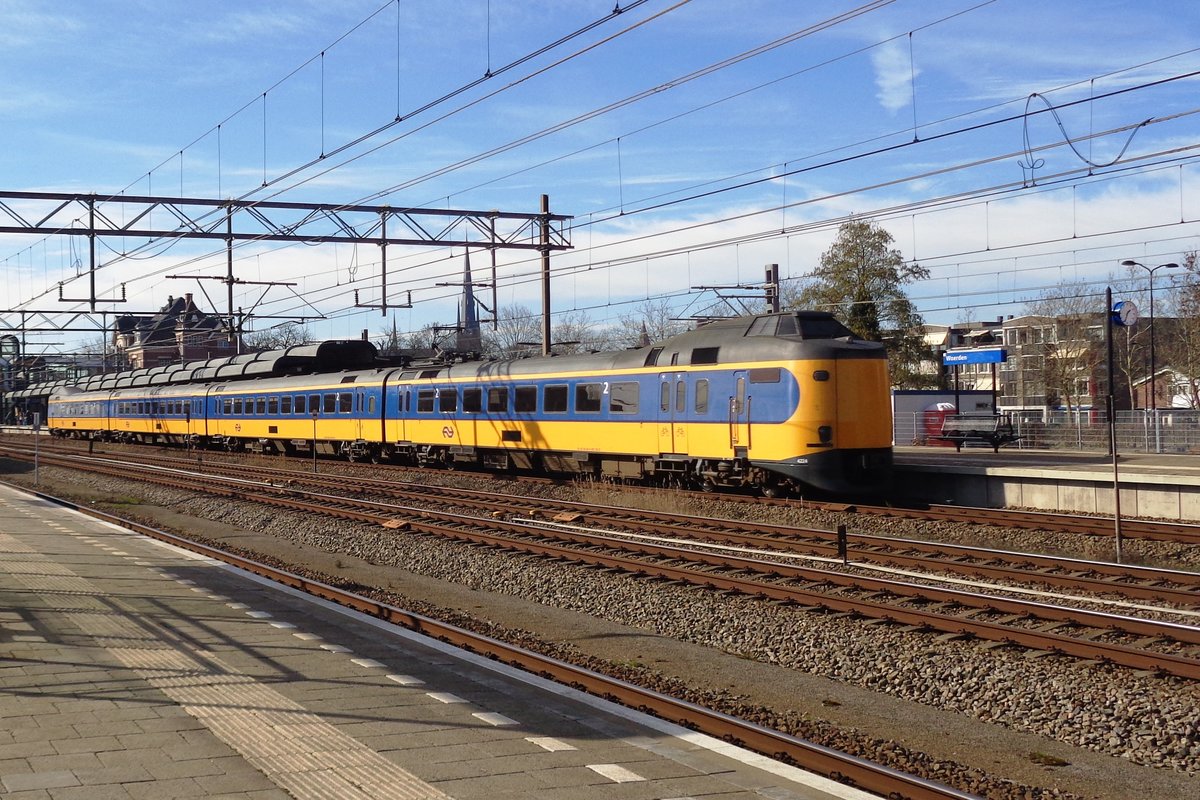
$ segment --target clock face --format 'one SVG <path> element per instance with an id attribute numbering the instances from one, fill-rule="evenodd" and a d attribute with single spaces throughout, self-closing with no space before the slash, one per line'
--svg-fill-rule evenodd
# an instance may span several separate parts
<path id="1" fill-rule="evenodd" d="M 1121 301 L 1114 304 L 1112 311 L 1113 321 L 1120 326 L 1127 327 L 1134 325 L 1139 320 L 1139 314 L 1136 305 L 1130 301 Z"/>

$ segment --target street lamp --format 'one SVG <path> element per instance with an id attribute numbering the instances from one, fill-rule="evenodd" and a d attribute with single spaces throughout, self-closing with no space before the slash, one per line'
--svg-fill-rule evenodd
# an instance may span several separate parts
<path id="1" fill-rule="evenodd" d="M 1132 260 L 1123 260 L 1120 265 L 1127 267 L 1137 266 L 1147 271 L 1149 278 L 1149 342 L 1150 390 L 1148 407 L 1153 410 L 1157 408 L 1156 382 L 1155 373 L 1156 368 L 1155 353 L 1154 310 L 1154 272 L 1162 268 L 1179 268 L 1179 264 L 1173 262 L 1150 267 Z"/>

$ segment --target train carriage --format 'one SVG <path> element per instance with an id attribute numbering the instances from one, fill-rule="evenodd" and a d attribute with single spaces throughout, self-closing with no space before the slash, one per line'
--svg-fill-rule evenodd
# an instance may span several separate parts
<path id="1" fill-rule="evenodd" d="M 769 494 L 801 486 L 840 492 L 880 491 L 891 471 L 891 415 L 887 365 L 883 345 L 858 340 L 828 313 L 790 312 L 718 320 L 658 344 L 625 351 L 568 356 L 396 366 L 375 365 L 375 349 L 366 342 L 326 342 L 298 353 L 254 354 L 194 368 L 180 367 L 157 376 L 144 372 L 116 381 L 120 388 L 80 391 L 68 386 L 51 397 L 51 430 L 58 435 L 91 436 L 148 442 L 189 441 L 197 445 L 285 453 L 320 451 L 352 458 L 390 459 L 423 464 L 572 473 L 613 480 L 643 480 L 698 487 L 756 487 Z"/>
<path id="2" fill-rule="evenodd" d="M 881 486 L 891 469 L 891 431 L 886 362 L 881 345 L 858 341 L 828 314 L 793 313 L 718 321 L 655 346 L 614 353 L 487 362 L 406 370 L 389 382 L 385 397 L 385 454 L 407 454 L 426 462 L 581 473 L 597 477 L 663 480 L 702 487 L 757 485 L 770 493 L 797 484 L 839 491 Z"/>
<path id="3" fill-rule="evenodd" d="M 208 437 L 213 443 L 231 450 L 247 449 L 262 452 L 310 452 L 314 441 L 319 443 L 319 449 L 328 453 L 357 458 L 378 453 L 383 429 L 381 404 L 383 379 L 391 370 L 372 369 L 329 374 L 305 375 L 218 384 L 208 387 L 205 394 L 205 406 L 208 423 Z"/>
<path id="4" fill-rule="evenodd" d="M 109 429 L 109 399 L 111 391 L 83 391 L 73 386 L 64 386 L 50 396 L 47 406 L 47 428 L 55 435 L 77 438 L 91 438 Z"/>

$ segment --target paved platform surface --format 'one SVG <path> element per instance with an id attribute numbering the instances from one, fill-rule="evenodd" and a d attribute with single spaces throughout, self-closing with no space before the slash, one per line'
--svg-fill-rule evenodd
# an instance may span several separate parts
<path id="1" fill-rule="evenodd" d="M 362 798 L 596 798 L 757 798 L 819 800 L 868 796 L 713 740 L 582 695 L 244 575 L 221 565 L 0 486 L 0 795 L 9 800 L 162 800 L 176 797 L 351 800 Z"/>
<path id="2" fill-rule="evenodd" d="M 1017 469 L 1025 471 L 1057 470 L 1111 479 L 1113 461 L 1110 453 L 1006 448 L 995 454 L 990 448 L 967 448 L 957 453 L 953 447 L 917 446 L 899 446 L 894 449 L 896 463 L 900 466 L 945 466 L 949 468 L 963 465 L 991 469 Z M 1119 453 L 1118 466 L 1120 472 L 1144 478 L 1159 477 L 1182 477 L 1192 480 L 1200 480 L 1200 455 L 1178 454 L 1131 453 Z"/>

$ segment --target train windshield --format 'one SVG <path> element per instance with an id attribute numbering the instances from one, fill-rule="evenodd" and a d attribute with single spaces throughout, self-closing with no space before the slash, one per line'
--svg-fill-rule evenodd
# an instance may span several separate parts
<path id="1" fill-rule="evenodd" d="M 855 338 L 853 333 L 836 319 L 829 315 L 801 314 L 785 314 L 758 317 L 751 325 L 747 336 L 796 336 L 804 340 Z"/>

